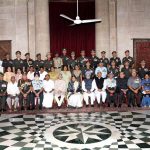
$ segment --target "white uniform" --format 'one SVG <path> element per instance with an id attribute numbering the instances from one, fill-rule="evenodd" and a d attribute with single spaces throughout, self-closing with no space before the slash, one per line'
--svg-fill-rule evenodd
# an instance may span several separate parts
<path id="1" fill-rule="evenodd" d="M 44 80 L 43 82 L 43 86 L 44 90 L 48 93 L 42 92 L 44 93 L 43 96 L 44 96 L 43 99 L 43 107 L 50 108 L 52 107 L 53 101 L 53 91 L 52 91 L 54 88 L 54 81 L 50 80 L 46 81 L 48 80 Z"/>
<path id="2" fill-rule="evenodd" d="M 49 74 L 45 71 L 41 73 L 39 70 L 40 76 L 39 80 L 44 80 L 45 79 L 45 75 Z"/>
<path id="3" fill-rule="evenodd" d="M 86 104 L 87 105 L 89 105 L 89 99 L 90 97 L 91 105 L 94 105 L 95 97 L 94 88 L 95 90 L 95 85 L 93 81 L 92 82 L 91 88 L 90 91 L 87 90 L 85 85 L 85 81 L 82 81 L 82 89 L 84 92 L 83 93 L 83 97 Z"/>
<path id="4" fill-rule="evenodd" d="M 95 74 L 96 76 L 98 72 L 101 72 L 102 74 L 102 78 L 106 78 L 107 76 L 107 68 L 105 67 L 97 67 L 95 70 Z"/>
<path id="5" fill-rule="evenodd" d="M 9 107 L 11 110 L 11 108 L 13 104 L 15 109 L 16 109 L 18 105 L 19 99 L 20 98 L 16 95 L 19 95 L 20 92 L 16 81 L 14 84 L 11 82 L 9 82 L 7 86 L 7 93 L 8 95 L 7 100 L 6 100 Z"/>

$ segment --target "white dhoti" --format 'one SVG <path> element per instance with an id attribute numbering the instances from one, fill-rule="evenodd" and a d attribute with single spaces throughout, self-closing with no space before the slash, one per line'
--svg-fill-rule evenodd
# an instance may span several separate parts
<path id="1" fill-rule="evenodd" d="M 89 93 L 85 92 L 84 91 L 83 96 L 84 100 L 87 106 L 88 104 L 89 106 L 89 97 L 90 99 L 91 105 L 94 105 L 95 97 L 95 96 L 94 92 Z"/>
<path id="2" fill-rule="evenodd" d="M 55 99 L 59 107 L 61 106 L 64 100 L 65 96 L 65 94 L 55 94 Z M 59 98 L 60 96 L 60 100 Z"/>
<path id="3" fill-rule="evenodd" d="M 50 108 L 52 107 L 53 101 L 53 92 L 51 93 L 44 93 L 43 96 L 44 96 L 43 99 L 43 105 L 42 103 L 43 107 Z"/>
<path id="4" fill-rule="evenodd" d="M 7 101 L 6 99 L 9 109 L 13 108 L 12 107 L 13 105 L 16 110 L 17 107 L 19 102 L 19 98 L 17 96 L 13 98 L 12 98 L 8 96 Z"/>
<path id="5" fill-rule="evenodd" d="M 68 94 L 68 106 L 77 107 L 79 108 L 83 106 L 83 97 L 81 93 L 74 93 L 76 94 L 72 94 L 73 95 L 69 96 L 70 94 Z"/>
<path id="6" fill-rule="evenodd" d="M 103 103 L 104 103 L 106 99 L 106 91 L 95 91 L 95 96 L 97 100 L 98 104 L 100 104 L 101 98 Z"/>

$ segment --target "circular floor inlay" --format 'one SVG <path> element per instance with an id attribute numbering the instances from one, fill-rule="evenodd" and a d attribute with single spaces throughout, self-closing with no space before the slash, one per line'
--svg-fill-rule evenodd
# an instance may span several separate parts
<path id="1" fill-rule="evenodd" d="M 84 123 L 78 123 L 76 124 L 69 124 L 64 126 L 64 125 L 58 128 L 53 132 L 53 136 L 57 139 L 63 142 L 69 143 L 80 144 L 85 144 L 96 143 L 104 140 L 110 137 L 111 135 L 111 131 L 107 128 L 103 126 L 94 124 Z"/>

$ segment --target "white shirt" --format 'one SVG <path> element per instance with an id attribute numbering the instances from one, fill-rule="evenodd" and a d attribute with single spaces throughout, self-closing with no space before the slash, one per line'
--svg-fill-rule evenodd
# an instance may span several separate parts
<path id="1" fill-rule="evenodd" d="M 16 93 L 18 95 L 20 93 L 17 82 L 14 83 L 14 84 L 11 82 L 9 82 L 7 86 L 7 91 L 8 95 L 16 96 Z"/>
<path id="2" fill-rule="evenodd" d="M 4 73 L 3 72 L 2 61 L 0 59 L 0 72 Z"/>
<path id="3" fill-rule="evenodd" d="M 47 80 L 49 81 L 45 80 L 43 82 L 43 87 L 46 92 L 49 92 L 53 90 L 54 88 L 54 81 L 52 80 Z"/>
<path id="4" fill-rule="evenodd" d="M 107 87 L 113 88 L 116 87 L 116 81 L 113 77 L 113 79 L 107 78 L 109 79 L 105 79 L 104 82 L 104 87 L 102 88 L 107 89 Z"/>
<path id="5" fill-rule="evenodd" d="M 27 75 L 27 77 L 29 80 L 33 80 L 34 78 L 34 72 L 30 72 L 30 70 Z"/>
<path id="6" fill-rule="evenodd" d="M 107 68 L 105 67 L 97 67 L 95 71 L 95 75 L 97 75 L 98 72 L 101 72 L 102 73 L 102 77 L 105 78 L 107 77 Z"/>
<path id="7" fill-rule="evenodd" d="M 44 80 L 46 74 L 48 74 L 45 70 L 43 73 L 39 72 L 40 74 L 40 76 L 39 80 Z"/>

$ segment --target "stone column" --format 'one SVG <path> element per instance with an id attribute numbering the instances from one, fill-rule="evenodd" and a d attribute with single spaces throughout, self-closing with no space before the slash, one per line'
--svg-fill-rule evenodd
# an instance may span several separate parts
<path id="1" fill-rule="evenodd" d="M 35 50 L 36 48 L 36 53 L 41 53 L 43 60 L 45 57 L 47 52 L 50 51 L 50 43 L 49 26 L 49 0 L 35 0 L 35 29 L 36 29 L 35 32 L 35 37 L 36 35 L 35 39 L 36 43 Z"/>
<path id="2" fill-rule="evenodd" d="M 97 56 L 101 57 L 101 51 L 106 51 L 106 56 L 109 57 L 109 0 L 95 0 L 95 11 L 96 17 L 97 19 L 101 18 L 102 20 L 102 22 L 100 23 L 96 23 L 96 48 Z"/>
<path id="3" fill-rule="evenodd" d="M 29 52 L 32 59 L 35 59 L 36 52 L 35 47 L 35 2 L 34 4 L 35 0 L 28 0 L 28 39 L 29 43 L 28 41 L 29 45 Z"/>
<path id="4" fill-rule="evenodd" d="M 116 0 L 109 0 L 109 18 L 110 32 L 110 38 L 109 36 L 110 40 L 110 53 L 115 50 L 116 52 L 117 48 L 117 25 L 115 24 L 117 24 L 116 20 L 117 22 L 116 15 L 116 2 L 117 4 Z"/>

